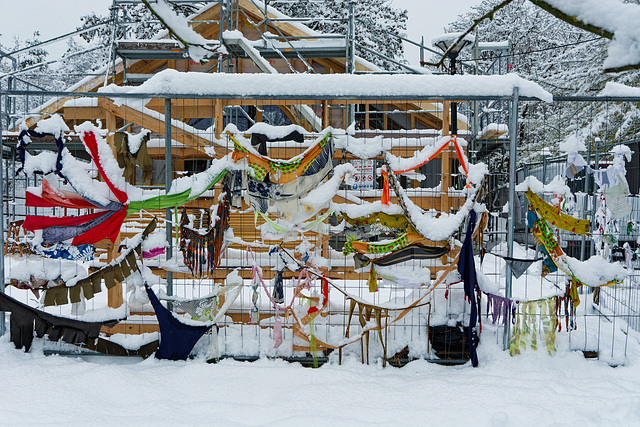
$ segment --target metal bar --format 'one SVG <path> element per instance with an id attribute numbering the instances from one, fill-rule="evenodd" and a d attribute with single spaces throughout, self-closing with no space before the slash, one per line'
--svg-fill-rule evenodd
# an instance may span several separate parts
<path id="1" fill-rule="evenodd" d="M 4 198 L 3 161 L 4 163 L 3 154 L 4 149 L 0 143 L 0 188 L 2 192 L 0 206 L 0 237 L 2 237 L 2 241 L 0 243 L 0 292 L 5 293 L 4 257 L 4 243 L 5 239 L 4 234 Z M 5 325 L 5 312 L 0 312 L 0 336 L 4 335 L 6 330 Z M 2 137 L 3 127 L 2 120 L 0 120 L 0 142 L 2 141 Z M 0 86 L 0 114 L 2 111 L 2 89 Z"/>
<path id="2" fill-rule="evenodd" d="M 209 94 L 179 93 L 126 93 L 49 91 L 15 90 L 3 92 L 7 96 L 26 95 L 51 96 L 66 97 L 125 98 L 143 99 L 152 98 L 195 99 L 264 100 L 269 99 L 273 100 L 274 96 L 283 100 L 350 100 L 409 101 L 456 101 L 485 100 L 501 100 L 505 101 L 512 100 L 512 95 L 499 95 L 495 96 L 479 95 L 413 95 L 409 96 L 403 95 L 372 95 L 350 94 L 335 95 L 319 94 L 287 95 L 250 94 L 228 93 Z M 533 97 L 518 97 L 522 101 L 540 101 L 540 99 Z M 634 102 L 640 102 L 639 98 Z"/>
<path id="3" fill-rule="evenodd" d="M 424 74 L 416 69 L 400 62 L 386 56 L 374 50 L 368 48 L 360 44 L 356 43 L 357 46 L 361 49 L 377 56 L 385 59 L 399 66 L 416 74 Z"/>
<path id="4" fill-rule="evenodd" d="M 109 19 L 101 23 L 93 25 L 93 26 L 78 30 L 59 36 L 55 37 L 51 39 L 22 48 L 8 53 L 4 53 L 0 51 L 0 58 L 31 50 L 36 48 L 45 46 L 71 36 L 85 33 L 102 26 L 106 25 L 112 21 L 112 19 Z"/>
<path id="5" fill-rule="evenodd" d="M 509 133 L 510 133 L 509 184 L 509 191 L 508 195 L 509 205 L 509 215 L 507 241 L 508 257 L 513 257 L 514 230 L 515 226 L 515 206 L 516 166 L 518 113 L 519 91 L 519 87 L 514 87 L 513 92 L 510 126 Z M 505 321 L 503 339 L 503 346 L 504 350 L 509 350 L 510 338 L 511 313 L 507 313 L 507 317 Z M 512 270 L 507 262 L 506 269 L 505 298 L 510 299 L 512 296 Z"/>
<path id="6" fill-rule="evenodd" d="M 165 188 L 166 194 L 170 192 L 172 180 L 172 154 L 171 117 L 171 98 L 164 98 L 165 108 L 164 112 L 165 128 Z M 165 225 L 166 233 L 166 237 L 168 245 L 166 257 L 167 260 L 171 259 L 173 255 L 172 228 L 171 217 L 172 219 L 172 208 L 166 208 L 166 220 Z M 167 283 L 167 295 L 173 295 L 173 279 L 171 270 L 167 270 L 167 275 L 166 279 Z"/>

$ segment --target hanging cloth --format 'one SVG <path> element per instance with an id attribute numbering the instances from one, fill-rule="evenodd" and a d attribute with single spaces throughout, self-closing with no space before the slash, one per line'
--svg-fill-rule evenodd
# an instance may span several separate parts
<path id="1" fill-rule="evenodd" d="M 231 198 L 228 183 L 226 179 L 223 191 L 220 196 L 216 216 L 216 221 L 214 225 L 207 233 L 203 235 L 188 227 L 188 220 L 185 209 L 183 213 L 180 225 L 181 236 L 180 243 L 180 248 L 184 257 L 184 262 L 195 277 L 201 277 L 205 273 L 212 274 L 215 269 L 219 266 L 222 256 L 224 241 L 224 235 L 229 226 L 230 214 L 230 202 Z"/>
<path id="2" fill-rule="evenodd" d="M 373 243 L 357 241 L 347 241 L 343 248 L 343 253 L 345 256 L 355 252 L 362 254 L 378 254 L 392 252 L 406 247 L 410 245 L 424 241 L 424 239 L 418 234 L 412 231 L 409 231 L 392 241 L 387 243 Z"/>
<path id="3" fill-rule="evenodd" d="M 139 135 L 131 135 L 126 132 L 116 132 L 114 135 L 114 144 L 116 151 L 118 164 L 124 171 L 123 175 L 126 180 L 130 181 L 134 175 L 136 163 L 139 166 L 142 174 L 142 181 L 145 182 L 152 179 L 152 160 L 148 153 L 147 144 L 150 138 L 150 132 L 143 130 Z M 135 151 L 131 151 L 130 138 L 140 138 L 140 144 Z"/>
<path id="4" fill-rule="evenodd" d="M 564 213 L 559 209 L 545 202 L 541 197 L 527 189 L 526 196 L 535 212 L 540 216 L 556 227 L 576 234 L 587 235 L 590 231 L 590 220 L 580 220 Z"/>
<path id="5" fill-rule="evenodd" d="M 30 137 L 43 138 L 47 136 L 51 136 L 54 138 L 58 152 L 56 162 L 56 174 L 62 177 L 61 171 L 62 169 L 62 152 L 64 148 L 64 143 L 62 139 L 62 134 L 58 137 L 51 133 L 43 132 L 39 132 L 30 129 L 26 129 L 21 131 L 18 138 L 18 142 L 16 146 L 18 155 L 21 165 L 16 174 L 20 173 L 24 169 L 24 165 L 26 158 L 26 148 L 31 142 Z"/>
<path id="6" fill-rule="evenodd" d="M 464 283 L 464 292 L 471 305 L 468 333 L 468 342 L 471 362 L 473 367 L 478 367 L 478 360 L 476 350 L 477 343 L 473 331 L 477 323 L 478 315 L 478 310 L 476 304 L 476 291 L 480 291 L 477 283 L 472 241 L 473 233 L 476 223 L 476 213 L 471 209 L 465 239 L 461 248 L 458 266 L 458 271 Z"/>
<path id="7" fill-rule="evenodd" d="M 506 256 L 496 255 L 505 260 L 505 261 L 510 267 L 511 271 L 513 275 L 516 279 L 522 276 L 524 273 L 533 263 L 544 260 L 544 257 L 537 258 L 533 259 L 520 259 Z"/>
<path id="8" fill-rule="evenodd" d="M 587 163 L 581 155 L 576 152 L 568 153 L 565 174 L 566 177 L 570 179 L 575 179 L 576 174 L 583 170 L 587 165 Z"/>
<path id="9" fill-rule="evenodd" d="M 0 312 L 11 312 L 10 321 L 10 341 L 15 344 L 16 349 L 24 348 L 27 353 L 32 345 L 34 335 L 41 339 L 46 333 L 51 341 L 58 341 L 61 337 L 64 342 L 71 344 L 84 344 L 98 337 L 102 326 L 114 327 L 119 320 L 115 319 L 98 322 L 86 322 L 57 316 L 38 310 L 20 302 L 3 293 L 0 293 Z"/>
<path id="10" fill-rule="evenodd" d="M 416 260 L 437 259 L 449 252 L 449 248 L 445 247 L 432 247 L 426 246 L 416 243 L 395 251 L 388 255 L 378 258 L 371 259 L 364 255 L 357 253 L 353 256 L 356 263 L 356 269 L 365 266 L 371 262 L 378 266 L 389 266 L 412 260 Z"/>
<path id="11" fill-rule="evenodd" d="M 251 134 L 251 145 L 254 147 L 258 147 L 257 149 L 258 153 L 264 156 L 267 156 L 267 142 L 292 141 L 299 143 L 304 143 L 304 135 L 298 131 L 294 130 L 288 134 L 283 137 L 279 138 L 269 138 L 266 134 L 256 133 Z"/>
<path id="12" fill-rule="evenodd" d="M 268 174 L 271 182 L 283 184 L 290 182 L 300 177 L 313 175 L 322 169 L 327 163 L 333 161 L 334 145 L 331 133 L 327 133 L 324 137 L 313 146 L 300 155 L 288 160 L 282 160 L 272 159 L 250 151 L 237 141 L 231 133 L 227 132 L 228 137 L 233 141 L 234 145 L 233 160 L 237 162 L 244 158 L 247 158 L 249 167 L 253 170 L 254 176 L 263 182 Z"/>
<path id="13" fill-rule="evenodd" d="M 160 344 L 155 355 L 156 359 L 179 360 L 186 360 L 196 343 L 212 326 L 194 326 L 185 324 L 181 322 L 167 309 L 163 306 L 151 288 L 145 284 L 145 289 L 156 314 L 160 329 Z"/>

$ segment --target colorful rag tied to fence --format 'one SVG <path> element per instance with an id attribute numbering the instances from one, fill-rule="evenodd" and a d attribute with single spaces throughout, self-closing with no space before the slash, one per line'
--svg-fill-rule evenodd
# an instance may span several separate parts
<path id="1" fill-rule="evenodd" d="M 348 255 L 356 252 L 362 254 L 379 254 L 392 252 L 423 241 L 423 237 L 413 231 L 409 231 L 390 242 L 380 243 L 373 243 L 358 241 L 350 241 L 346 242 L 343 248 L 343 254 Z"/>
<path id="2" fill-rule="evenodd" d="M 183 213 L 180 227 L 181 235 L 180 248 L 184 257 L 184 262 L 195 277 L 201 277 L 205 273 L 212 274 L 219 265 L 221 260 L 224 243 L 224 234 L 227 230 L 229 226 L 230 212 L 230 193 L 228 185 L 226 183 L 224 189 L 220 196 L 216 216 L 216 221 L 213 227 L 207 233 L 203 235 L 188 227 L 188 219 L 186 213 Z"/>
<path id="3" fill-rule="evenodd" d="M 92 244 L 107 238 L 115 243 L 123 222 L 126 217 L 142 209 L 164 209 L 181 205 L 196 199 L 218 182 L 226 175 L 227 170 L 223 169 L 212 179 L 204 189 L 193 195 L 191 187 L 179 193 L 159 196 L 140 201 L 129 201 L 127 193 L 116 187 L 105 172 L 98 148 L 98 142 L 93 131 L 82 132 L 81 138 L 101 176 L 116 200 L 105 204 L 93 200 L 90 194 L 54 188 L 44 179 L 39 195 L 29 189 L 26 193 L 26 206 L 35 207 L 59 207 L 71 209 L 96 209 L 94 213 L 76 216 L 59 217 L 27 215 L 22 227 L 28 231 L 42 230 L 43 244 L 52 244 L 72 239 L 72 245 Z M 73 188 L 77 190 L 73 176 L 65 173 L 64 166 L 62 170 L 65 178 Z"/>
<path id="4" fill-rule="evenodd" d="M 234 145 L 233 160 L 237 162 L 245 157 L 248 161 L 248 165 L 253 171 L 255 177 L 259 180 L 264 181 L 268 174 L 271 182 L 282 184 L 288 183 L 300 177 L 314 175 L 324 168 L 327 163 L 333 161 L 334 145 L 331 133 L 327 133 L 324 137 L 313 146 L 300 155 L 288 160 L 282 160 L 272 159 L 252 151 L 240 144 L 235 137 L 231 133 L 227 132 L 228 137 L 233 141 Z"/>
<path id="5" fill-rule="evenodd" d="M 555 342 L 557 324 L 556 305 L 557 304 L 556 297 L 551 298 L 526 302 L 520 302 L 514 322 L 510 344 L 510 354 L 513 356 L 519 353 L 527 347 L 527 341 L 529 341 L 531 349 L 537 350 L 537 333 L 541 322 L 547 350 L 550 356 L 556 351 Z"/>
<path id="6" fill-rule="evenodd" d="M 529 190 L 528 189 L 526 196 L 537 215 L 544 219 L 556 227 L 571 232 L 578 234 L 585 235 L 589 234 L 590 230 L 590 220 L 581 220 L 561 212 L 559 208 L 555 207 L 544 201 L 541 197 Z"/>

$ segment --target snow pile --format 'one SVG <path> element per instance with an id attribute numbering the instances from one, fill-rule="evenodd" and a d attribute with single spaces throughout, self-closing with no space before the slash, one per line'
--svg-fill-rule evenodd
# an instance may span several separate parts
<path id="1" fill-rule="evenodd" d="M 446 96 L 458 97 L 473 96 L 512 96 L 514 86 L 519 88 L 520 96 L 537 98 L 548 102 L 552 102 L 552 95 L 537 84 L 522 78 L 515 74 L 481 76 L 469 75 L 396 75 L 316 74 L 260 74 L 206 73 L 184 72 L 168 69 L 158 73 L 141 85 L 132 89 L 131 93 L 148 93 L 208 95 L 233 98 L 238 97 L 276 97 L 289 96 L 321 99 L 335 97 L 370 99 L 387 96 L 412 98 Z"/>
<path id="2" fill-rule="evenodd" d="M 296 131 L 303 135 L 307 135 L 308 133 L 302 126 L 291 124 L 293 125 L 281 126 L 274 126 L 263 122 L 259 122 L 254 124 L 246 131 L 241 133 L 248 134 L 261 134 L 266 135 L 268 139 L 278 139 L 283 138 L 295 131 Z"/>
<path id="3" fill-rule="evenodd" d="M 600 93 L 601 96 L 620 97 L 640 97 L 640 88 L 636 87 L 626 86 L 626 85 L 614 82 L 607 82 L 604 89 Z"/>
<path id="4" fill-rule="evenodd" d="M 348 163 L 346 164 L 342 164 L 335 167 L 333 177 L 309 192 L 301 201 L 302 203 L 311 204 L 315 206 L 321 205 L 330 202 L 337 192 L 343 179 L 347 179 L 347 176 L 353 176 L 359 173 L 352 164 Z"/>
<path id="5" fill-rule="evenodd" d="M 626 4 L 618 0 L 546 0 L 547 3 L 568 15 L 574 16 L 579 20 L 611 32 L 614 36 L 608 47 L 608 55 L 603 64 L 605 69 L 623 67 L 640 63 L 640 27 L 638 23 L 640 19 L 640 6 L 636 4 Z"/>
<path id="6" fill-rule="evenodd" d="M 191 59 L 198 62 L 205 62 L 207 58 L 217 54 L 217 52 L 212 52 L 219 47 L 219 43 L 206 39 L 189 27 L 187 20 L 175 13 L 169 5 L 163 0 L 158 0 L 147 6 L 163 20 L 165 25 L 181 40 L 188 44 L 188 54 Z"/>
<path id="7" fill-rule="evenodd" d="M 556 175 L 550 183 L 545 185 L 534 176 L 529 176 L 516 186 L 515 191 L 524 192 L 530 189 L 533 192 L 540 195 L 545 194 L 558 195 L 562 195 L 566 197 L 571 197 L 572 193 L 569 187 L 564 182 L 563 176 Z"/>
<path id="8" fill-rule="evenodd" d="M 432 46 L 442 49 L 442 46 L 448 46 L 452 44 L 458 40 L 464 33 L 460 32 L 453 32 L 451 33 L 447 33 L 441 34 L 433 38 L 431 41 Z M 461 45 L 462 49 L 469 47 L 475 43 L 475 36 L 472 34 L 466 34 L 458 44 Z"/>
<path id="9" fill-rule="evenodd" d="M 53 134 L 55 138 L 60 138 L 63 132 L 67 132 L 70 130 L 62 118 L 59 114 L 54 114 L 49 118 L 38 121 L 36 126 L 35 131 L 43 133 Z"/>
<path id="10" fill-rule="evenodd" d="M 580 139 L 574 135 L 571 135 L 565 140 L 559 143 L 559 150 L 565 153 L 575 153 L 581 151 L 586 151 L 587 149 L 584 141 Z"/>
<path id="11" fill-rule="evenodd" d="M 128 147 L 130 152 L 135 155 L 139 150 L 143 140 L 145 136 L 149 135 L 150 131 L 146 129 L 142 129 L 139 133 L 136 134 L 127 132 L 128 138 Z"/>
<path id="12" fill-rule="evenodd" d="M 335 147 L 341 149 L 345 149 L 354 156 L 363 159 L 369 159 L 375 157 L 392 148 L 392 143 L 391 139 L 385 139 L 381 134 L 372 138 L 356 138 L 352 136 L 344 134 L 345 135 L 335 135 L 336 144 Z"/>
<path id="13" fill-rule="evenodd" d="M 629 273 L 620 262 L 611 263 L 596 254 L 587 260 L 583 261 L 567 256 L 565 260 L 575 277 L 583 283 L 589 286 L 600 286 L 614 280 L 622 282 L 629 274 Z"/>

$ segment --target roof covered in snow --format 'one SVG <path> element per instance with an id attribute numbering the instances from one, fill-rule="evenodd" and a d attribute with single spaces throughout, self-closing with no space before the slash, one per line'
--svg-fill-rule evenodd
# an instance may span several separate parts
<path id="1" fill-rule="evenodd" d="M 155 75 L 141 86 L 132 88 L 127 92 L 134 94 L 154 94 L 173 95 L 184 98 L 202 96 L 230 99 L 238 98 L 257 99 L 268 97 L 277 97 L 283 99 L 396 99 L 407 100 L 486 97 L 505 97 L 512 96 L 514 88 L 518 86 L 520 96 L 552 102 L 552 95 L 537 84 L 522 78 L 515 74 L 483 76 L 465 75 L 401 75 L 289 74 L 270 75 L 266 74 L 232 74 L 220 73 L 210 74 L 165 70 Z M 111 91 L 109 86 L 104 92 Z"/>

